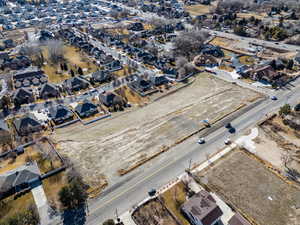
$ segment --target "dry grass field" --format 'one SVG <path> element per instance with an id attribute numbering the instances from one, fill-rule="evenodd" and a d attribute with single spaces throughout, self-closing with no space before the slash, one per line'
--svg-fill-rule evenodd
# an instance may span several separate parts
<path id="1" fill-rule="evenodd" d="M 129 110 L 123 113 L 106 120 L 98 121 L 92 124 L 85 126 L 77 124 L 56 130 L 53 138 L 57 141 L 60 152 L 66 155 L 72 160 L 84 176 L 85 181 L 90 184 L 95 185 L 99 182 L 102 182 L 103 177 L 107 178 L 110 184 L 114 184 L 118 177 L 118 171 L 127 169 L 161 151 L 161 149 L 174 144 L 178 141 L 196 131 L 200 128 L 203 119 L 213 120 L 231 112 L 242 104 L 249 104 L 251 99 L 259 96 L 258 94 L 251 91 L 223 81 L 216 78 L 208 74 L 203 73 L 197 76 L 195 81 L 191 85 L 161 99 L 143 107 L 133 107 Z"/>
<path id="2" fill-rule="evenodd" d="M 300 190 L 287 183 L 269 170 L 260 162 L 242 151 L 236 150 L 228 154 L 225 158 L 220 160 L 213 165 L 206 172 L 200 172 L 199 177 L 205 177 L 208 182 L 208 186 L 221 197 L 232 204 L 239 209 L 258 224 L 263 225 L 295 225 L 300 223 L 299 209 L 300 199 Z"/>

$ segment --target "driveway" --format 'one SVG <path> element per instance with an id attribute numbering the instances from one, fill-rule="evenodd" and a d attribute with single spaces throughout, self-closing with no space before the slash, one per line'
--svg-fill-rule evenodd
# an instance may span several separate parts
<path id="1" fill-rule="evenodd" d="M 46 196 L 42 185 L 39 185 L 31 190 L 32 193 L 37 207 L 40 218 L 40 224 L 45 225 L 51 224 L 50 223 L 48 212 L 48 208 L 49 208 Z"/>

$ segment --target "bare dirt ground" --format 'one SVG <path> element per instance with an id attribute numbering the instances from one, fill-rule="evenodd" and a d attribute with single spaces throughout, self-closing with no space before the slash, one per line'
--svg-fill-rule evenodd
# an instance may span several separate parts
<path id="1" fill-rule="evenodd" d="M 133 107 L 130 112 L 126 112 L 122 114 L 113 114 L 112 118 L 101 121 L 85 126 L 78 124 L 56 130 L 53 138 L 57 141 L 60 151 L 72 159 L 84 176 L 86 181 L 90 184 L 96 185 L 104 175 L 108 180 L 110 184 L 115 183 L 120 169 L 127 169 L 144 159 L 148 158 L 158 152 L 162 149 L 173 144 L 196 131 L 203 125 L 201 121 L 205 119 L 213 120 L 231 112 L 242 104 L 247 104 L 260 95 L 251 91 L 223 81 L 204 73 L 197 76 L 195 81 L 191 85 L 148 105 L 144 107 Z"/>
<path id="2" fill-rule="evenodd" d="M 141 225 L 154 225 L 158 224 L 163 225 L 177 225 L 177 223 L 161 203 L 157 200 L 152 200 L 142 206 L 133 213 L 133 217 L 135 220 L 136 224 Z"/>
<path id="3" fill-rule="evenodd" d="M 293 172 L 293 174 L 298 181 L 300 181 L 300 145 L 299 132 L 291 128 L 284 124 L 279 116 L 275 116 L 275 117 L 268 120 L 263 123 L 259 128 L 259 136 L 256 140 L 256 155 L 257 155 L 264 160 L 269 162 L 283 173 L 289 172 Z"/>
<path id="4" fill-rule="evenodd" d="M 213 190 L 225 200 L 232 204 L 239 209 L 250 218 L 260 225 L 296 225 L 300 224 L 300 214 L 299 210 L 300 198 L 300 190 L 289 184 L 284 181 L 265 167 L 262 163 L 244 152 L 238 150 L 234 150 L 222 160 L 218 161 L 209 169 L 197 175 L 200 177 L 205 177 L 209 187 Z"/>

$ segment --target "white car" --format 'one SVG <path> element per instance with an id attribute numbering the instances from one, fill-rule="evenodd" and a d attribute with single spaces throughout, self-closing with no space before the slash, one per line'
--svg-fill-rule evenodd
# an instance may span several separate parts
<path id="1" fill-rule="evenodd" d="M 231 141 L 228 137 L 227 140 L 226 138 L 224 142 L 225 144 L 226 145 L 232 144 L 231 143 Z"/>
<path id="2" fill-rule="evenodd" d="M 199 144 L 204 144 L 205 143 L 205 139 L 203 138 L 199 138 L 198 143 Z"/>

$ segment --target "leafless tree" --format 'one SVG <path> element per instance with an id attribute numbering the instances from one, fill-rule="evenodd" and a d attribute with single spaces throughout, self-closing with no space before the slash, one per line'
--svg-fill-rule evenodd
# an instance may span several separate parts
<path id="1" fill-rule="evenodd" d="M 188 62 L 187 58 L 185 57 L 181 57 L 183 56 L 176 58 L 176 62 L 175 62 L 177 70 L 178 69 L 179 69 L 185 66 Z"/>
<path id="2" fill-rule="evenodd" d="M 206 31 L 198 30 L 187 30 L 182 32 L 174 39 L 173 44 L 173 50 L 175 55 L 178 56 L 184 56 L 188 58 L 188 60 L 191 60 L 193 56 L 198 53 L 205 40 L 209 39 L 209 35 Z"/>
<path id="3" fill-rule="evenodd" d="M 166 25 L 172 25 L 176 24 L 176 20 L 164 18 L 165 17 L 161 17 L 157 16 L 159 17 L 150 17 L 147 22 L 151 25 L 155 27 L 160 27 Z"/>
<path id="4" fill-rule="evenodd" d="M 63 45 L 62 41 L 56 40 L 51 40 L 46 43 L 46 44 L 48 51 L 49 58 L 52 63 L 56 64 L 62 61 L 63 59 L 64 52 L 63 49 Z"/>

